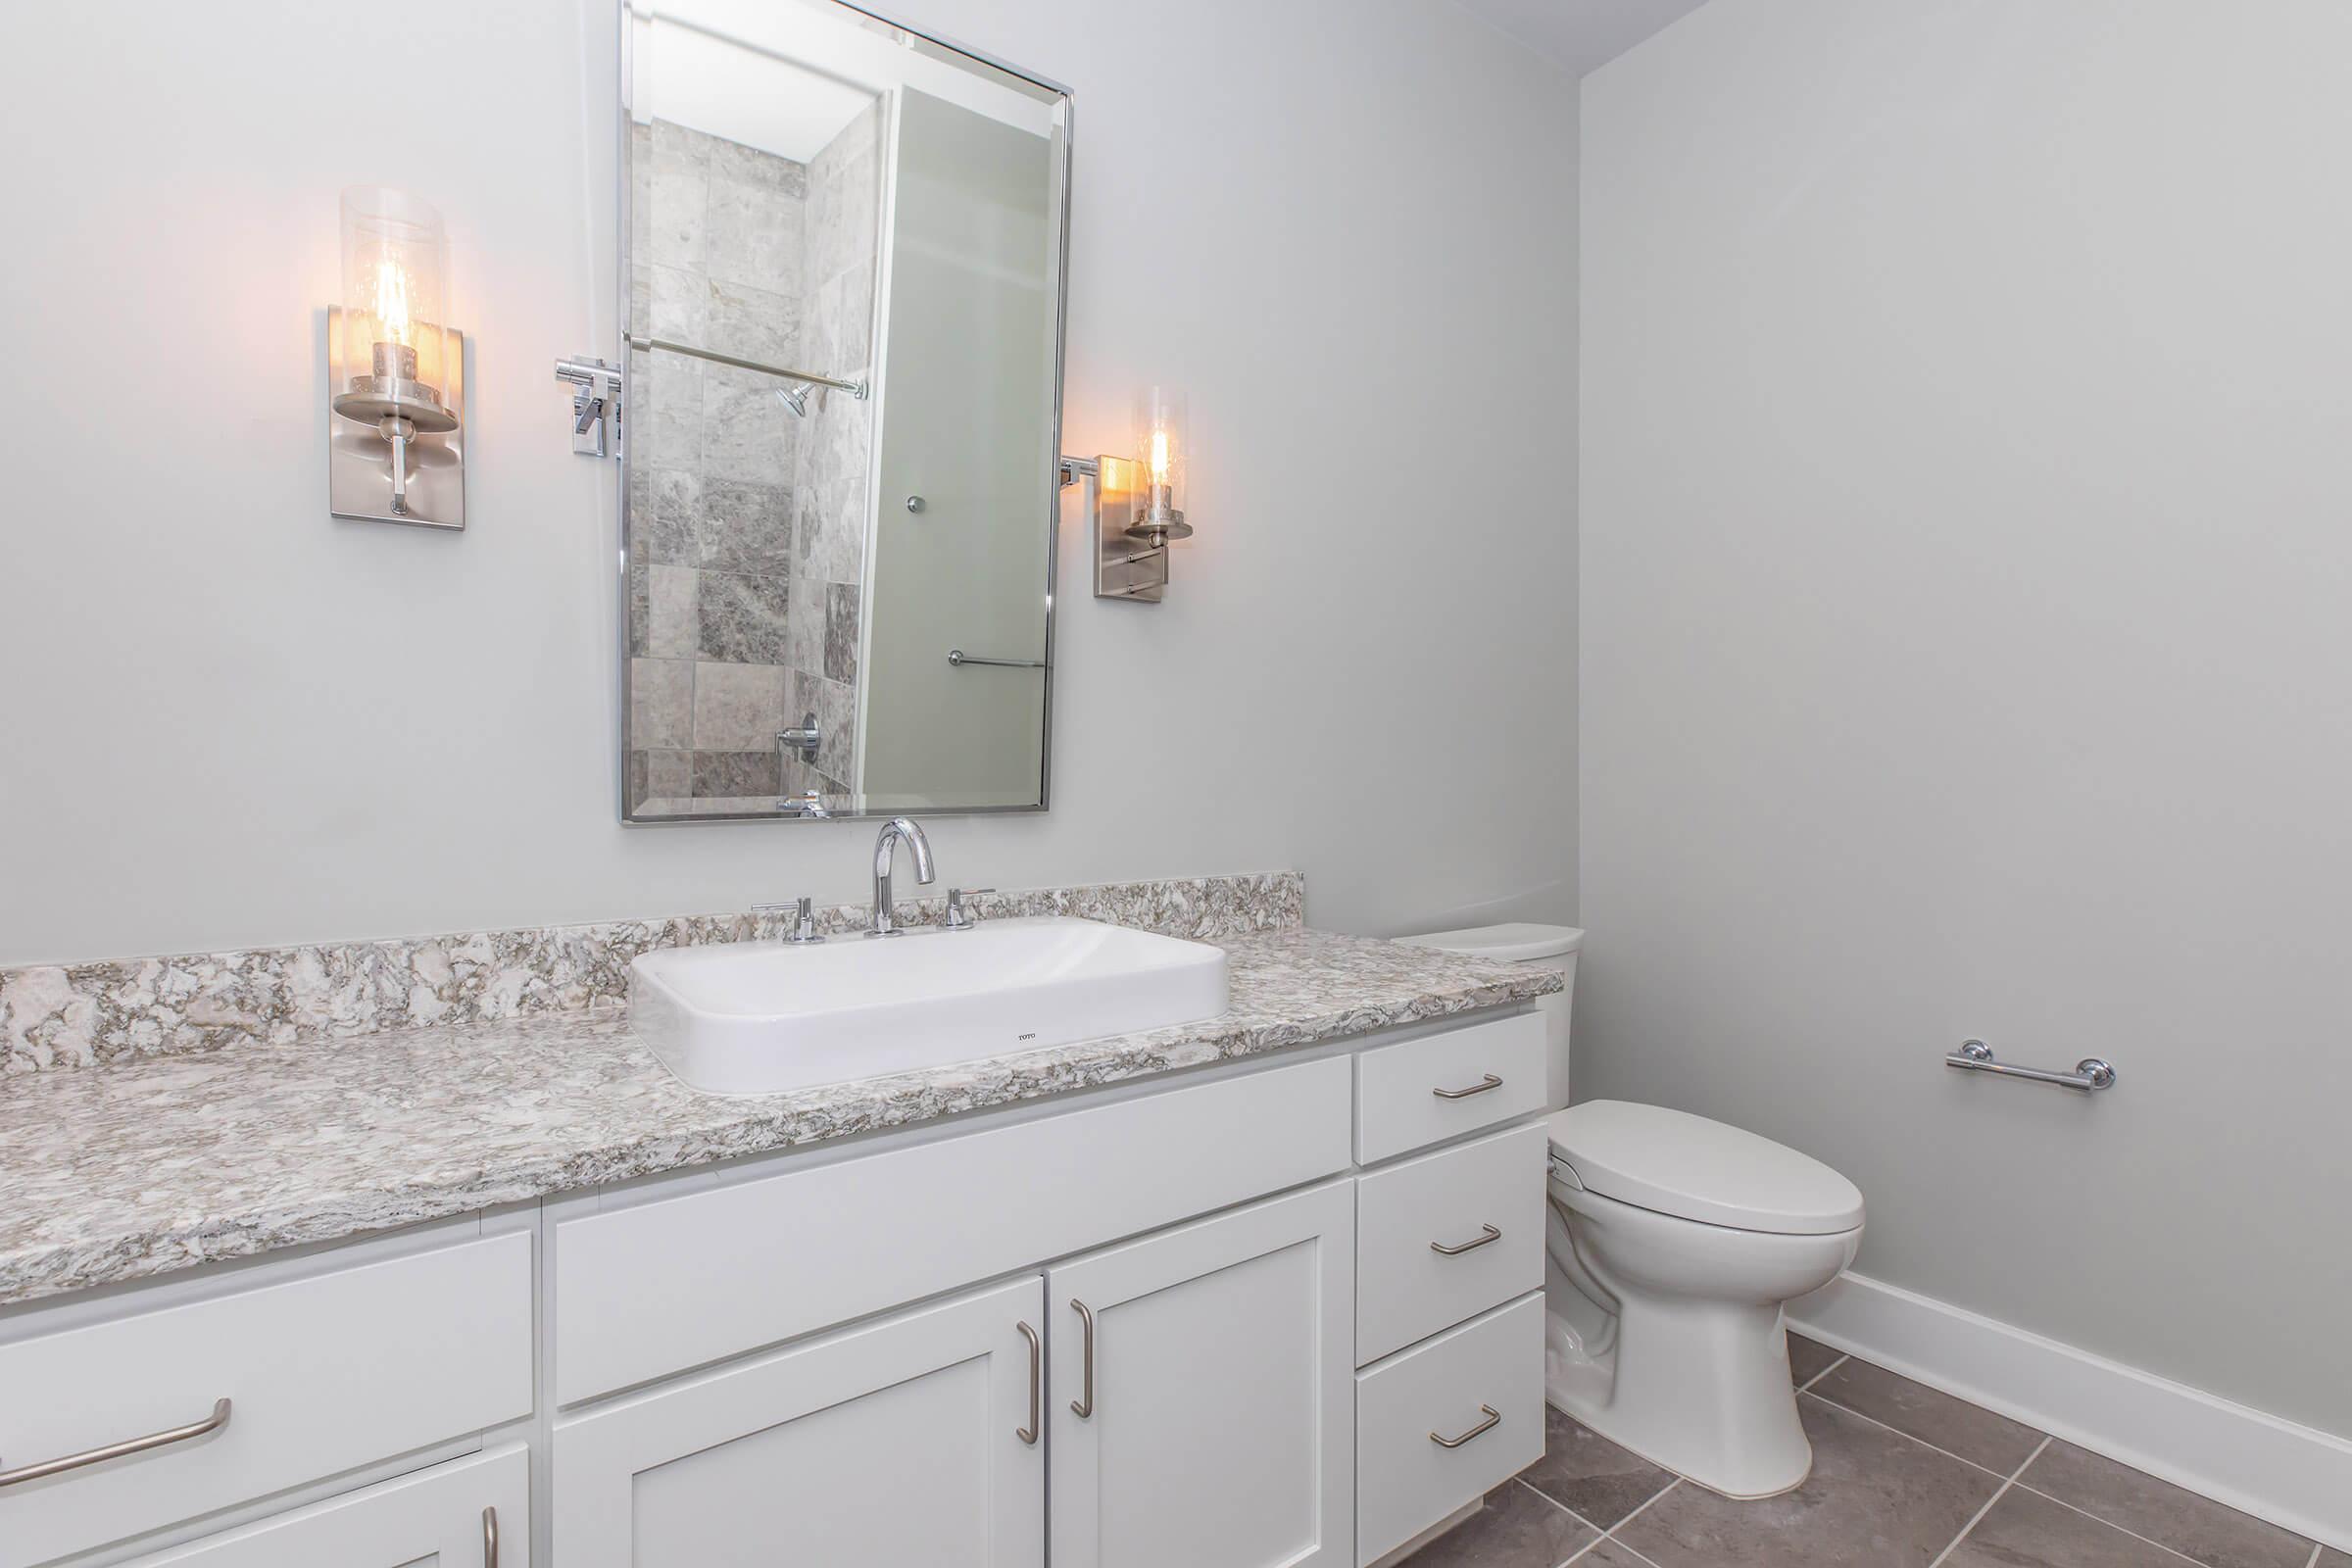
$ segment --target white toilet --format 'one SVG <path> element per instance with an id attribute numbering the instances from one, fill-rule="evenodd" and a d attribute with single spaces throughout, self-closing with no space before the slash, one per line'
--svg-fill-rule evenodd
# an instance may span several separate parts
<path id="1" fill-rule="evenodd" d="M 1546 1281 L 1546 1393 L 1552 1405 L 1638 1454 L 1725 1495 L 1751 1499 L 1786 1492 L 1805 1480 L 1813 1456 L 1800 1425 L 1787 1358 L 1783 1304 L 1831 1281 L 1854 1256 L 1865 1219 L 1862 1196 L 1848 1179 L 1807 1155 L 1733 1126 L 1659 1106 L 1600 1100 L 1566 1108 L 1568 996 L 1544 999 L 1551 1015 L 1549 1264 Z M 1438 933 L 1404 940 L 1465 955 L 1564 967 L 1571 987 L 1582 931 L 1521 924 Z"/>

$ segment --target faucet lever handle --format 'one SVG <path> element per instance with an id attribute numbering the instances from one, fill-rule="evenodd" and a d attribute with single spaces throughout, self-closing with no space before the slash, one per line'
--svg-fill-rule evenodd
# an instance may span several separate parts
<path id="1" fill-rule="evenodd" d="M 951 930 L 968 930 L 978 923 L 977 916 L 966 910 L 965 898 L 996 893 L 996 888 L 971 888 L 950 887 L 947 897 L 947 906 L 943 922 L 944 928 Z"/>
<path id="2" fill-rule="evenodd" d="M 791 904 L 762 904 L 752 906 L 754 915 L 791 913 L 792 925 L 784 940 L 791 943 L 808 943 L 821 942 L 825 939 L 819 932 L 814 918 L 812 898 L 804 895 Z"/>

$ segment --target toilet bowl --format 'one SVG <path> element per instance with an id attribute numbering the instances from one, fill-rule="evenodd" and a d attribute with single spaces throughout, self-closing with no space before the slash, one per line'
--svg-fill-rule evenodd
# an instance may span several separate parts
<path id="1" fill-rule="evenodd" d="M 1849 1181 L 1817 1160 L 1738 1128 L 1663 1107 L 1596 1100 L 1551 1116 L 1551 1268 L 1547 1293 L 1546 1394 L 1555 1407 L 1632 1451 L 1718 1493 L 1741 1499 L 1773 1495 L 1799 1485 L 1810 1471 L 1811 1449 L 1800 1425 L 1788 1363 L 1782 1304 L 1825 1285 L 1852 1260 L 1862 1233 L 1863 1200 Z"/>

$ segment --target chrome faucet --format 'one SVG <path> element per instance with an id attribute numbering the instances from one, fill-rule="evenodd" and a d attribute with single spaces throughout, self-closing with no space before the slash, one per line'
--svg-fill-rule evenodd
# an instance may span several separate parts
<path id="1" fill-rule="evenodd" d="M 935 876 L 931 854 L 923 831 L 912 818 L 902 816 L 893 818 L 881 828 L 875 850 L 873 876 L 873 906 L 865 936 L 873 938 L 904 934 L 893 913 L 892 877 L 896 848 L 903 839 L 910 851 L 918 883 L 929 885 Z"/>

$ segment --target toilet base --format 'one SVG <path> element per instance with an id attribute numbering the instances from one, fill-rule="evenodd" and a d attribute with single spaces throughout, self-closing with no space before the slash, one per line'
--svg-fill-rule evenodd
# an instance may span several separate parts
<path id="1" fill-rule="evenodd" d="M 1631 1323 L 1620 1322 L 1614 1345 L 1597 1355 L 1587 1354 L 1567 1322 L 1547 1312 L 1545 1384 L 1547 1402 L 1576 1421 L 1647 1461 L 1719 1494 L 1741 1501 L 1785 1494 L 1809 1477 L 1813 1452 L 1798 1418 L 1779 1306 L 1727 1303 L 1652 1303 Z"/>

